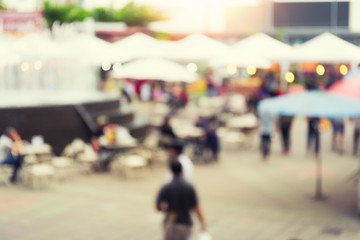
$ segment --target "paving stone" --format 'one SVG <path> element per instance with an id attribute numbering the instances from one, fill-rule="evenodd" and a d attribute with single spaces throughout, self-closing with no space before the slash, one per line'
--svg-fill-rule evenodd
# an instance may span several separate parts
<path id="1" fill-rule="evenodd" d="M 245 149 L 224 146 L 219 164 L 196 165 L 194 183 L 199 193 L 200 201 L 203 207 L 209 230 L 214 239 L 229 240 L 350 240 L 360 239 L 359 219 L 356 213 L 356 189 L 353 184 L 345 180 L 358 168 L 358 162 L 348 155 L 340 156 L 329 151 L 331 134 L 324 132 L 322 139 L 324 166 L 324 190 L 329 197 L 327 201 L 317 202 L 311 198 L 314 192 L 314 161 L 305 157 L 306 123 L 296 120 L 293 131 L 293 151 L 289 157 L 281 156 L 279 142 L 273 142 L 271 159 L 266 163 L 261 162 L 256 148 Z M 44 191 L 30 191 L 20 187 L 0 188 L 0 240 L 55 240 L 59 239 L 76 240 L 117 239 L 136 240 L 145 239 L 158 240 L 162 239 L 162 214 L 155 211 L 154 204 L 156 194 L 164 182 L 165 167 L 155 167 L 142 179 L 124 181 L 114 176 L 104 174 L 78 177 L 63 183 L 54 185 L 51 189 Z M 340 228 L 342 233 L 335 235 L 324 233 L 324 228 Z M 195 219 L 194 240 L 199 232 L 199 223 Z M 347 134 L 346 143 L 350 142 L 351 135 Z M 345 149 L 350 153 L 351 147 L 347 144 Z"/>

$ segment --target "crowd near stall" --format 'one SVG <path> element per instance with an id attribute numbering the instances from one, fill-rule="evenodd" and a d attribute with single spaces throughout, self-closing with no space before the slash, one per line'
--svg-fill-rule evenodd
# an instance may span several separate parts
<path id="1" fill-rule="evenodd" d="M 63 210 L 75 215 L 68 206 L 62 207 L 68 194 L 78 202 L 89 199 L 83 196 L 98 196 L 94 200 L 106 200 L 102 207 L 89 211 L 96 221 L 108 219 L 108 210 L 128 211 L 134 219 L 140 217 L 150 225 L 154 222 L 137 204 L 153 201 L 156 210 L 165 214 L 163 239 L 190 239 L 193 225 L 190 213 L 196 213 L 202 233 L 196 234 L 197 239 L 211 240 L 194 185 L 205 188 L 200 191 L 208 199 L 204 205 L 209 209 L 209 224 L 227 232 L 219 238 L 229 238 L 235 231 L 224 228 L 223 223 L 240 216 L 252 223 L 265 216 L 272 216 L 259 224 L 258 228 L 249 229 L 252 237 L 278 233 L 278 227 L 291 226 L 288 239 L 323 234 L 356 234 L 349 221 L 335 220 L 341 225 L 333 229 L 329 220 L 356 209 L 360 212 L 360 46 L 346 40 L 341 35 L 359 44 L 353 13 L 360 9 L 357 1 L 282 1 L 209 1 L 167 1 L 154 1 L 161 11 L 130 1 L 98 1 L 110 8 L 89 7 L 85 0 L 35 1 L 34 12 L 18 11 L 7 1 L 0 0 L 0 186 L 14 203 L 4 205 L 14 220 L 30 207 L 38 211 L 42 209 L 36 200 L 42 195 L 38 189 L 61 193 L 56 212 L 64 219 Z M 294 12 L 280 6 L 302 6 L 314 6 L 310 13 Z M 340 189 L 340 179 L 348 175 L 357 188 Z M 149 198 L 149 192 L 158 179 L 164 184 L 155 198 Z M 179 21 L 179 28 L 162 31 L 158 21 L 165 21 L 163 26 Z M 308 203 L 310 194 L 315 201 L 323 201 L 331 194 L 337 197 L 325 203 Z M 55 222 L 48 213 L 33 223 Z M 141 237 L 148 235 L 144 222 L 130 221 L 144 230 Z M 85 184 L 96 183 L 93 188 L 102 192 L 93 194 Z M 129 221 L 128 214 L 119 219 L 115 211 L 114 221 Z M 60 226 L 65 234 L 78 233 L 67 229 L 69 224 Z M 297 25 L 296 18 L 308 18 L 305 25 Z M 117 191 L 120 186 L 126 192 L 114 195 L 105 191 Z M 344 156 L 354 158 L 354 162 L 337 161 Z M 299 215 L 304 208 L 315 209 L 322 205 L 319 212 L 305 211 Z M 32 223 L 26 221 L 19 224 L 29 230 Z M 86 224 L 90 225 L 91 216 L 79 208 L 79 212 L 90 219 Z M 341 199 L 357 191 L 357 198 Z M 270 222 L 272 231 L 260 232 Z M 64 184 L 79 183 L 68 190 Z M 33 191 L 14 195 L 16 191 L 23 192 L 25 188 Z M 299 217 L 303 221 L 283 221 Z M 317 5 L 323 12 L 316 17 Z M 75 209 L 80 204 L 66 204 Z M 132 231 L 125 231 L 123 236 L 130 236 Z M 179 29 L 192 23 L 188 30 Z M 109 199 L 118 201 L 113 207 Z M 84 206 L 93 206 L 89 200 Z M 250 34 L 252 28 L 260 30 Z M 22 196 L 30 199 L 18 201 Z M 5 222 L 4 227 L 14 227 Z M 283 210 L 287 215 L 278 215 Z"/>
<path id="2" fill-rule="evenodd" d="M 260 135 L 261 151 L 264 161 L 269 159 L 272 138 L 276 124 L 281 132 L 283 155 L 290 154 L 290 133 L 293 117 L 298 115 L 308 118 L 309 127 L 308 140 L 308 152 L 316 156 L 317 163 L 316 199 L 322 199 L 321 165 L 319 135 L 325 121 L 334 128 L 333 150 L 343 153 L 344 119 L 352 119 L 355 124 L 353 155 L 357 155 L 360 128 L 359 75 L 357 70 L 360 60 L 360 48 L 329 33 L 325 33 L 297 46 L 290 46 L 260 32 L 231 45 L 200 34 L 193 34 L 176 41 L 159 40 L 142 33 L 136 33 L 111 44 L 92 35 L 80 34 L 67 38 L 33 34 L 17 39 L 0 38 L 0 90 L 7 99 L 10 95 L 5 93 L 20 93 L 22 101 L 18 98 L 0 103 L 2 108 L 19 106 L 30 100 L 35 104 L 56 104 L 48 100 L 36 100 L 47 94 L 54 97 L 64 92 L 75 95 L 72 99 L 81 118 L 89 129 L 91 137 L 72 139 L 60 154 L 54 154 L 51 147 L 42 136 L 34 136 L 31 141 L 22 140 L 15 128 L 8 128 L 0 139 L 1 153 L 6 164 L 11 166 L 12 170 L 2 164 L 0 170 L 0 180 L 8 185 L 7 176 L 14 183 L 20 174 L 23 184 L 35 187 L 51 183 L 53 179 L 64 180 L 77 174 L 109 171 L 126 178 L 137 175 L 149 167 L 166 162 L 166 151 L 173 150 L 173 144 L 180 144 L 185 148 L 177 149 L 177 154 L 187 155 L 195 163 L 201 164 L 219 160 L 220 142 L 237 147 L 254 147 L 256 137 Z M 150 127 L 142 137 L 134 137 L 129 126 L 115 121 L 115 113 L 108 110 L 104 116 L 96 112 L 90 113 L 74 99 L 82 95 L 103 92 L 114 99 L 120 97 L 121 109 L 142 101 L 147 108 Z"/>

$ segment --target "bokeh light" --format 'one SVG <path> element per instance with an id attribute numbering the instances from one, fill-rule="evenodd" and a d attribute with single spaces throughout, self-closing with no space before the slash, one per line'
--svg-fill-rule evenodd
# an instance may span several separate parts
<path id="1" fill-rule="evenodd" d="M 346 65 L 342 64 L 339 69 L 339 70 L 342 75 L 346 75 L 348 72 L 348 67 Z"/>
<path id="2" fill-rule="evenodd" d="M 189 72 L 194 73 L 198 70 L 198 68 L 196 64 L 194 63 L 188 63 L 186 67 Z"/>
<path id="3" fill-rule="evenodd" d="M 293 73 L 291 72 L 287 72 L 285 75 L 285 80 L 289 83 L 293 83 L 295 81 L 295 77 Z"/>
<path id="4" fill-rule="evenodd" d="M 229 65 L 228 64 L 227 69 L 228 74 L 233 75 L 237 73 L 237 67 L 234 65 Z"/>
<path id="5" fill-rule="evenodd" d="M 23 62 L 21 65 L 21 69 L 23 72 L 27 72 L 29 69 L 29 63 L 27 62 Z"/>
<path id="6" fill-rule="evenodd" d="M 255 75 L 257 71 L 256 67 L 252 66 L 248 66 L 246 70 L 249 75 Z"/>
<path id="7" fill-rule="evenodd" d="M 121 71 L 122 67 L 122 64 L 120 63 L 116 63 L 113 65 L 113 69 L 116 73 L 117 72 Z"/>
<path id="8" fill-rule="evenodd" d="M 104 62 L 102 65 L 102 70 L 105 71 L 109 71 L 111 69 L 111 65 L 110 62 Z"/>
<path id="9" fill-rule="evenodd" d="M 40 70 L 42 67 L 42 62 L 40 61 L 36 61 L 34 64 L 34 69 L 36 70 Z"/>
<path id="10" fill-rule="evenodd" d="M 323 65 L 319 64 L 319 66 L 318 64 L 316 68 L 316 72 L 319 76 L 323 76 L 325 73 L 325 67 Z"/>

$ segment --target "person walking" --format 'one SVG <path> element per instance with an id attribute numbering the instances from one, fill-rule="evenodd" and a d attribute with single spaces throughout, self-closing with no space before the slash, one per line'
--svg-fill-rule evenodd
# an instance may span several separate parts
<path id="1" fill-rule="evenodd" d="M 165 213 L 164 228 L 164 240 L 190 240 L 193 223 L 190 214 L 194 210 L 200 222 L 202 231 L 206 233 L 206 225 L 201 208 L 200 207 L 196 191 L 194 187 L 183 179 L 182 174 L 182 164 L 178 161 L 170 161 L 169 164 L 170 169 L 174 177 L 171 182 L 162 187 L 156 198 L 156 208 L 157 210 Z"/>
<path id="2" fill-rule="evenodd" d="M 194 174 L 194 167 L 193 163 L 189 157 L 185 154 L 183 152 L 184 148 L 183 144 L 177 141 L 170 146 L 168 150 L 169 162 L 170 163 L 174 161 L 180 162 L 182 166 L 182 175 L 183 179 L 189 182 L 192 182 Z M 174 176 L 171 172 L 167 174 L 166 178 L 169 182 L 170 181 L 174 178 Z"/>
<path id="3" fill-rule="evenodd" d="M 291 140 L 290 133 L 293 117 L 291 116 L 280 116 L 278 121 L 279 125 L 279 127 L 282 139 L 282 152 L 284 155 L 288 155 L 290 150 L 290 146 Z"/>
<path id="4" fill-rule="evenodd" d="M 160 137 L 159 146 L 164 148 L 166 149 L 170 147 L 177 139 L 177 137 L 172 126 L 171 119 L 172 121 L 172 117 L 170 116 L 166 116 L 162 125 L 160 128 Z"/>
<path id="5" fill-rule="evenodd" d="M 265 113 L 261 113 L 263 114 L 260 114 L 261 123 L 260 127 L 261 137 L 260 149 L 262 154 L 263 160 L 265 161 L 267 160 L 270 153 L 271 143 L 271 133 L 272 135 L 274 128 L 273 117 L 271 114 Z"/>
<path id="6" fill-rule="evenodd" d="M 307 150 L 308 154 L 314 153 L 316 157 L 318 157 L 320 148 L 320 119 L 316 117 L 312 118 L 309 118 L 308 121 L 308 133 L 307 146 Z M 313 145 L 313 151 L 311 150 L 312 146 Z"/>
<path id="7" fill-rule="evenodd" d="M 341 154 L 343 154 L 344 148 L 343 144 L 344 142 L 344 135 L 345 129 L 344 120 L 340 118 L 339 118 L 331 120 L 331 121 L 333 129 L 332 146 L 332 150 Z"/>
<path id="8" fill-rule="evenodd" d="M 10 127 L 5 130 L 4 134 L 0 137 L 0 164 L 7 165 L 11 165 L 13 168 L 13 172 L 11 178 L 10 176 L 10 181 L 15 184 L 18 180 L 18 173 L 19 169 L 21 169 L 23 162 L 23 156 L 21 153 L 23 147 L 23 143 L 20 136 L 19 135 L 15 128 Z"/>
<path id="9" fill-rule="evenodd" d="M 354 129 L 353 146 L 353 154 L 355 158 L 358 154 L 359 143 L 360 133 L 360 118 L 356 118 L 355 120 L 354 118 Z"/>

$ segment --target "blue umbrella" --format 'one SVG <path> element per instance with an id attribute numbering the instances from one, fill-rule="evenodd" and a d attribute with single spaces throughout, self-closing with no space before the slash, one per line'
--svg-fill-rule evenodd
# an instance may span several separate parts
<path id="1" fill-rule="evenodd" d="M 284 95 L 282 96 L 264 100 L 259 103 L 259 113 L 266 113 L 276 115 L 293 116 L 297 115 L 311 117 L 339 118 L 350 117 L 360 117 L 360 101 L 353 99 L 325 92 L 326 91 L 311 91 L 303 93 Z"/>
<path id="2" fill-rule="evenodd" d="M 260 115 L 265 114 L 292 116 L 298 115 L 302 116 L 311 117 L 339 118 L 352 117 L 360 117 L 360 101 L 353 99 L 340 96 L 325 92 L 326 91 L 311 91 L 303 93 L 286 95 L 261 101 L 258 108 Z M 316 177 L 315 200 L 321 200 L 324 198 L 322 192 L 322 162 L 319 155 L 316 159 Z"/>

